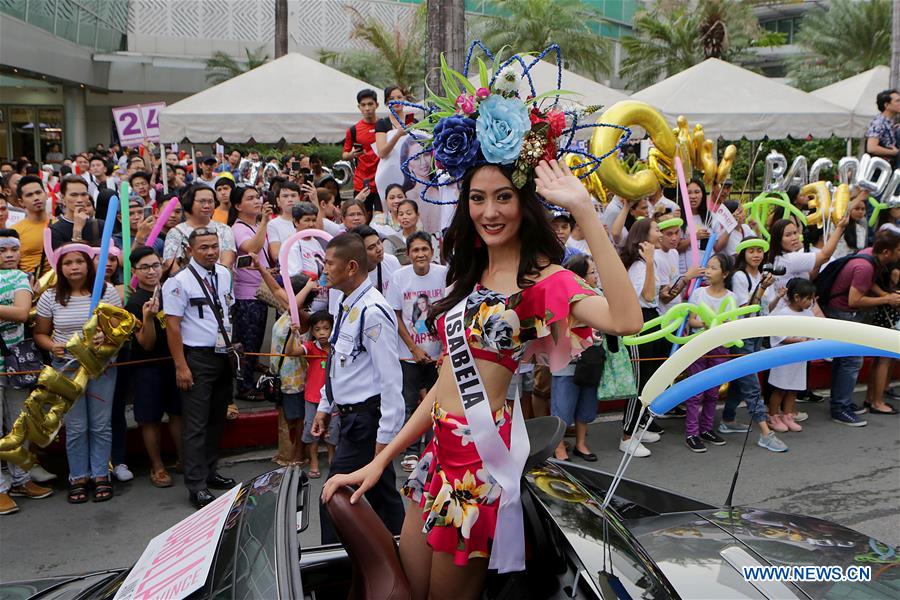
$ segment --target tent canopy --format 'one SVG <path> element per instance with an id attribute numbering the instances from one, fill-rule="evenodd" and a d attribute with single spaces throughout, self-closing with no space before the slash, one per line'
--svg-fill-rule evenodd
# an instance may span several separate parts
<path id="1" fill-rule="evenodd" d="M 859 130 L 865 128 L 868 122 L 878 114 L 876 99 L 877 94 L 890 88 L 890 69 L 886 66 L 879 66 L 872 69 L 813 91 L 811 94 L 848 110 L 852 113 L 853 123 L 857 135 L 863 133 Z"/>
<path id="2" fill-rule="evenodd" d="M 570 71 L 563 69 L 561 81 L 561 89 L 575 93 L 563 95 L 562 99 L 576 101 L 587 105 L 600 104 L 607 107 L 617 102 L 628 98 L 627 94 L 604 85 Z M 548 92 L 556 88 L 558 72 L 556 66 L 546 61 L 542 60 L 531 68 L 530 73 L 537 94 Z M 531 93 L 527 81 L 524 77 L 520 89 L 520 94 L 523 99 Z M 479 82 L 479 76 L 475 68 L 475 75 L 470 75 L 469 80 L 478 88 Z"/>
<path id="3" fill-rule="evenodd" d="M 167 107 L 160 113 L 160 135 L 163 142 L 214 142 L 220 139 L 225 142 L 244 143 L 251 139 L 261 143 L 276 143 L 283 139 L 288 142 L 303 143 L 315 139 L 326 144 L 343 141 L 346 129 L 360 118 L 356 100 L 356 93 L 365 88 L 378 89 L 299 53 L 291 53 Z"/>
<path id="4" fill-rule="evenodd" d="M 752 140 L 767 137 L 776 139 L 787 137 L 804 138 L 809 135 L 822 138 L 834 135 L 850 137 L 853 131 L 850 112 L 846 109 L 800 90 L 781 84 L 761 75 L 718 59 L 711 58 L 632 95 L 632 99 L 643 101 L 659 109 L 673 125 L 678 115 L 684 115 L 692 126 L 697 123 L 702 124 L 707 138 L 739 139 L 745 137 Z"/>

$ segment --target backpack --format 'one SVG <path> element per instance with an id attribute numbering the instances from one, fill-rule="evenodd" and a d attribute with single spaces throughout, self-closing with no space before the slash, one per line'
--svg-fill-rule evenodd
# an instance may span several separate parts
<path id="1" fill-rule="evenodd" d="M 843 269 L 851 260 L 858 259 L 862 259 L 867 261 L 877 270 L 879 266 L 877 260 L 874 256 L 867 254 L 860 254 L 855 252 L 835 260 L 830 263 L 819 273 L 814 282 L 816 290 L 816 294 L 822 306 L 827 306 L 832 299 L 842 294 L 844 292 L 833 293 L 832 289 L 836 280 Z"/>

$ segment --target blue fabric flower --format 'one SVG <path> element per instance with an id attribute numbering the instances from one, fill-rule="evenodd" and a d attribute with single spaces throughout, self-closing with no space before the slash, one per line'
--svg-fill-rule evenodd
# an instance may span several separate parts
<path id="1" fill-rule="evenodd" d="M 455 115 L 440 120 L 434 128 L 434 135 L 433 146 L 435 158 L 452 177 L 457 178 L 462 176 L 468 168 L 474 164 L 478 158 L 480 144 L 476 136 L 476 121 L 468 117 Z"/>
<path id="2" fill-rule="evenodd" d="M 521 100 L 513 98 L 504 98 L 498 95 L 492 95 L 479 104 L 479 114 L 476 124 L 477 136 L 481 146 L 481 151 L 488 162 L 499 164 L 509 164 L 514 162 L 519 156 L 526 132 L 530 131 L 531 125 L 527 108 Z"/>

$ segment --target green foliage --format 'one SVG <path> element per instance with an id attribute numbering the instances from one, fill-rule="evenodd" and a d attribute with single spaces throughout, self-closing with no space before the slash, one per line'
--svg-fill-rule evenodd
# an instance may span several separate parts
<path id="1" fill-rule="evenodd" d="M 813 9 L 804 17 L 801 28 L 795 39 L 795 43 L 806 51 L 788 59 L 788 75 L 796 87 L 805 90 L 813 90 L 890 62 L 891 28 L 891 3 L 887 0 L 832 0 L 826 8 Z"/>
<path id="2" fill-rule="evenodd" d="M 353 26 L 351 38 L 365 41 L 370 49 L 341 52 L 319 50 L 319 60 L 367 83 L 383 88 L 389 85 L 398 85 L 411 97 L 420 97 L 425 67 L 424 51 L 425 29 L 425 4 L 416 11 L 410 25 L 405 29 L 399 24 L 392 29 L 385 28 L 376 18 L 367 18 L 354 8 L 346 7 L 352 18 Z"/>
<path id="3" fill-rule="evenodd" d="M 749 5 L 738 0 L 700 0 L 695 7 L 679 2 L 661 2 L 637 14 L 634 24 L 635 35 L 623 37 L 622 42 L 626 55 L 621 64 L 620 74 L 628 83 L 629 89 L 641 89 L 712 57 L 736 63 L 747 57 L 747 49 L 752 45 L 760 45 L 757 40 L 771 44 L 771 37 L 761 33 Z"/>
<path id="4" fill-rule="evenodd" d="M 240 150 L 245 157 L 249 151 L 257 151 L 262 158 L 275 157 L 279 160 L 291 155 L 308 155 L 316 153 L 322 156 L 323 164 L 328 167 L 342 159 L 342 144 L 323 144 L 311 143 L 309 144 L 283 144 L 275 146 L 266 144 L 229 144 L 226 150 L 230 151 L 234 149 Z"/>
<path id="5" fill-rule="evenodd" d="M 566 68 L 594 78 L 611 72 L 612 52 L 610 43 L 593 32 L 590 25 L 602 23 L 604 17 L 595 9 L 579 0 L 489 0 L 489 5 L 499 16 L 483 17 L 473 24 L 487 47 L 494 50 L 508 45 L 516 52 L 539 52 L 552 43 L 557 43 L 561 48 Z"/>
<path id="6" fill-rule="evenodd" d="M 254 51 L 245 48 L 245 53 L 247 59 L 245 63 L 239 62 L 221 51 L 215 52 L 211 58 L 206 61 L 206 79 L 209 84 L 216 85 L 262 65 L 269 61 L 269 55 L 265 53 L 265 47 L 261 46 Z"/>

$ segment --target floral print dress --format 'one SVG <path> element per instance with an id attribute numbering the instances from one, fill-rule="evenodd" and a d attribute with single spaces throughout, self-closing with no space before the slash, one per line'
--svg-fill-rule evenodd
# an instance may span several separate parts
<path id="1" fill-rule="evenodd" d="M 469 558 L 489 558 L 496 523 L 501 487 L 485 468 L 476 448 L 465 416 L 450 415 L 435 401 L 432 412 L 434 436 L 401 491 L 423 508 L 423 531 L 432 550 L 453 554 L 456 565 L 466 565 Z M 474 357 L 498 363 L 514 372 L 519 362 L 535 357 L 539 364 L 564 365 L 591 344 L 591 329 L 575 322 L 570 313 L 572 303 L 598 294 L 580 278 L 567 270 L 560 270 L 534 285 L 508 297 L 478 285 L 468 298 L 466 308 L 467 338 Z M 511 405 L 507 403 L 493 415 L 502 440 L 509 447 L 511 435 Z M 436 323 L 446 349 L 443 316 Z"/>

